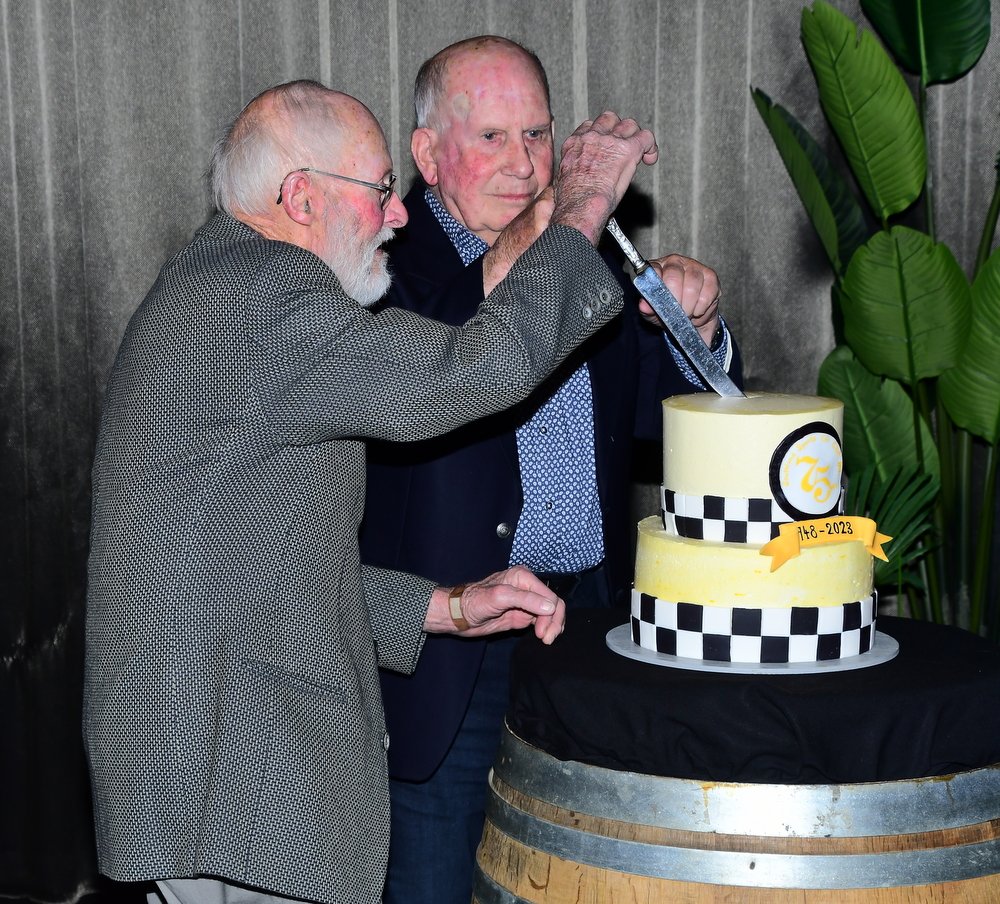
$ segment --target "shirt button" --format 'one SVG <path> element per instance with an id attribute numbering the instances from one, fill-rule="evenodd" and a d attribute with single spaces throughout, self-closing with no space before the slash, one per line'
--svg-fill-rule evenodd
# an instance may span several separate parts
<path id="1" fill-rule="evenodd" d="M 550 511 L 553 507 L 553 502 L 551 501 L 546 501 L 545 505 L 545 509 Z"/>
<path id="2" fill-rule="evenodd" d="M 502 522 L 496 526 L 496 533 L 499 538 L 505 538 L 511 535 L 511 530 L 510 525 L 504 522 Z"/>

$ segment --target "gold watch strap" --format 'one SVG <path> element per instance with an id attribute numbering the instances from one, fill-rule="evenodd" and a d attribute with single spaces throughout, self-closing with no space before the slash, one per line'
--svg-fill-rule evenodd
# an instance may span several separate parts
<path id="1" fill-rule="evenodd" d="M 471 627 L 464 617 L 461 607 L 461 596 L 467 586 L 466 584 L 461 584 L 452 588 L 449 595 L 449 605 L 451 617 L 458 631 L 463 631 L 467 630 Z"/>

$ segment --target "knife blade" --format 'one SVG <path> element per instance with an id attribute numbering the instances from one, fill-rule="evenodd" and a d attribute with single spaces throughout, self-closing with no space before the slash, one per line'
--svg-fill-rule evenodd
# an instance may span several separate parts
<path id="1" fill-rule="evenodd" d="M 612 216 L 607 223 L 607 229 L 615 239 L 628 259 L 635 273 L 633 283 L 647 301 L 674 338 L 681 350 L 707 385 L 722 397 L 744 397 L 744 393 L 738 388 L 717 360 L 693 325 L 677 299 L 645 259 L 640 255 Z"/>

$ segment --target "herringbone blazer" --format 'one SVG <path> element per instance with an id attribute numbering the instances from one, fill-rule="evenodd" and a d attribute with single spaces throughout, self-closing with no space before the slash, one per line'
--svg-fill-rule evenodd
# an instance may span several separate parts
<path id="1" fill-rule="evenodd" d="M 94 463 L 84 714 L 101 870 L 119 881 L 208 874 L 287 896 L 325 902 L 376 902 L 383 882 L 389 827 L 384 725 L 376 666 L 412 670 L 423 642 L 421 628 L 433 584 L 421 578 L 359 565 L 357 532 L 364 501 L 366 438 L 404 440 L 430 437 L 521 400 L 567 352 L 621 310 L 621 290 L 598 255 L 577 231 L 560 226 L 547 230 L 468 324 L 456 329 L 394 308 L 375 315 L 345 296 L 331 270 L 309 251 L 266 239 L 232 217 L 217 215 L 168 263 L 127 327 L 108 385 Z"/>

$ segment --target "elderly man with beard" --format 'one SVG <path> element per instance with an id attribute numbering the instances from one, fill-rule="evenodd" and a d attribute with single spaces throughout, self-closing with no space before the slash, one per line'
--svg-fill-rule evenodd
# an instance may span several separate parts
<path id="1" fill-rule="evenodd" d="M 384 880 L 389 824 L 385 734 L 376 667 L 413 670 L 427 631 L 475 636 L 529 626 L 547 643 L 561 632 L 565 610 L 557 595 L 522 568 L 503 568 L 459 591 L 410 574 L 360 565 L 357 538 L 364 500 L 366 439 L 423 440 L 520 401 L 567 353 L 621 310 L 621 293 L 593 245 L 639 164 L 657 158 L 652 134 L 607 112 L 567 140 L 555 193 L 521 221 L 526 237 L 541 233 L 465 326 L 446 326 L 397 309 L 375 314 L 368 307 L 389 285 L 381 243 L 406 222 L 382 130 L 361 102 L 309 81 L 270 88 L 247 105 L 216 148 L 211 171 L 218 212 L 165 267 L 128 324 L 108 385 L 95 457 L 87 619 L 84 731 L 92 779 L 100 868 L 117 881 L 158 880 L 150 900 L 183 904 L 289 898 L 335 904 L 378 901 Z M 486 288 L 506 271 L 516 254 L 502 248 L 485 269 Z M 608 300 L 603 309 L 583 309 L 577 301 L 587 295 Z"/>
<path id="2" fill-rule="evenodd" d="M 442 437 L 404 447 L 370 446 L 367 503 L 361 538 L 362 560 L 379 566 L 413 570 L 450 585 L 505 566 L 528 565 L 573 606 L 626 605 L 632 575 L 629 485 L 634 438 L 659 441 L 662 398 L 704 388 L 645 303 L 633 304 L 573 354 L 546 383 L 522 404 Z M 391 246 L 395 276 L 387 303 L 457 325 L 473 314 L 488 250 L 508 239 L 507 225 L 553 180 L 553 125 L 546 74 L 535 54 L 504 38 L 483 35 L 446 48 L 422 65 L 415 85 L 416 126 L 410 148 L 423 180 L 404 199 L 411 222 Z M 413 675 L 381 674 L 390 745 L 392 838 L 386 900 L 395 904 L 446 904 L 469 901 L 476 848 L 483 826 L 487 775 L 497 747 L 507 700 L 509 661 L 514 638 L 472 641 L 432 636 Z M 663 260 L 662 275 L 718 358 L 739 382 L 739 362 L 718 311 L 719 284 L 715 273 L 692 259 L 673 254 Z"/>

